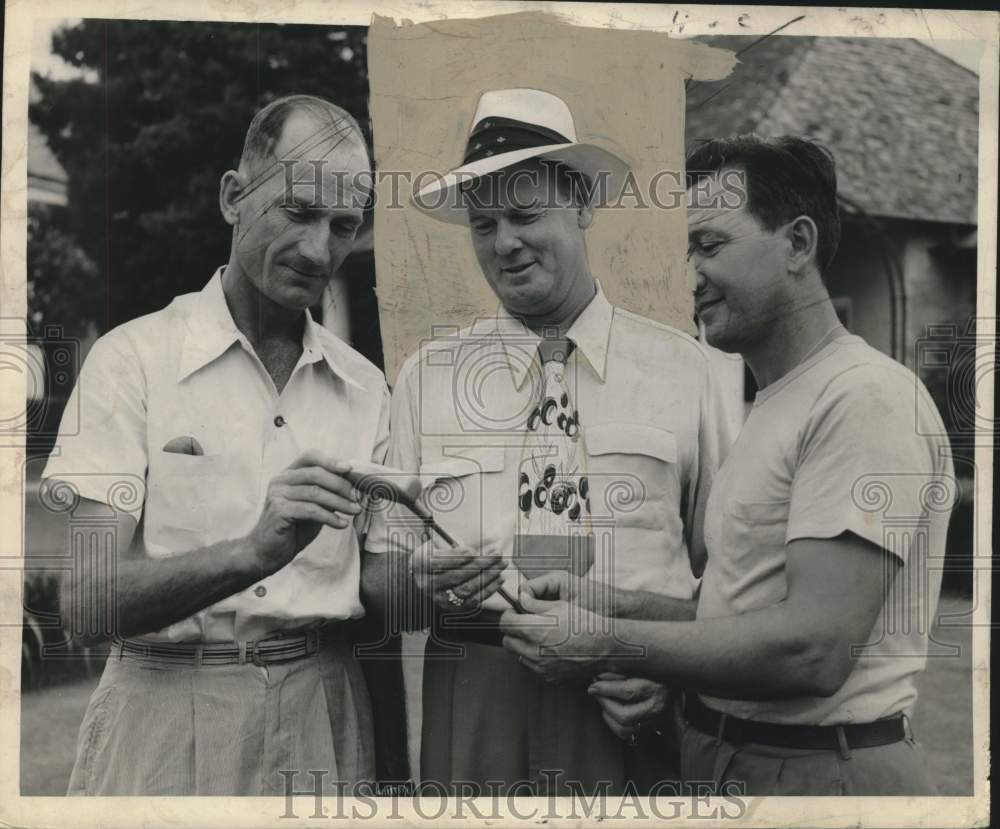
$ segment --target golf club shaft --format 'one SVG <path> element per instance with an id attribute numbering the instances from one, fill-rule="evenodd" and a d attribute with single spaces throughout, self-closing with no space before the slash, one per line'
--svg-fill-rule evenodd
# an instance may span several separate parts
<path id="1" fill-rule="evenodd" d="M 436 522 L 432 514 L 415 503 L 411 508 L 414 513 L 419 517 L 448 544 L 453 548 L 460 546 L 454 537 Z M 502 586 L 497 589 L 498 594 L 505 600 L 519 613 L 526 613 L 526 611 L 519 601 L 512 596 Z"/>

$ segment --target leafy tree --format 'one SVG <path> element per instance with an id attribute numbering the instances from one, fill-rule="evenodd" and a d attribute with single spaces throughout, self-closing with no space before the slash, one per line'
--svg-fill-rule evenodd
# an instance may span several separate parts
<path id="1" fill-rule="evenodd" d="M 87 73 L 81 78 L 56 81 L 34 74 L 40 96 L 28 112 L 68 174 L 68 215 L 56 241 L 78 267 L 71 279 L 59 268 L 42 267 L 42 259 L 29 264 L 34 280 L 32 314 L 66 326 L 68 314 L 95 313 L 99 331 L 165 306 L 177 294 L 200 289 L 215 268 L 228 259 L 230 237 L 217 209 L 221 172 L 237 165 L 246 129 L 254 112 L 274 98 L 297 91 L 331 98 L 357 117 L 371 142 L 367 111 L 366 28 L 87 19 L 53 34 L 53 52 Z M 67 250 L 75 242 L 82 254 Z"/>
<path id="2" fill-rule="evenodd" d="M 27 242 L 27 285 L 29 314 L 29 323 L 34 331 L 40 333 L 44 325 L 60 325 L 61 336 L 80 339 L 86 335 L 88 322 L 96 321 L 103 313 L 94 288 L 100 283 L 97 267 L 66 227 L 68 216 L 64 209 L 48 204 L 29 204 Z"/>

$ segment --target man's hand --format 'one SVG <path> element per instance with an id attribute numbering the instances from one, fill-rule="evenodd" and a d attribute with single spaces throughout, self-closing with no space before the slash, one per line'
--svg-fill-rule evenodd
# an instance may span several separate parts
<path id="1" fill-rule="evenodd" d="M 577 576 L 564 571 L 552 571 L 531 579 L 523 584 L 520 589 L 522 594 L 543 601 L 562 601 L 576 604 L 593 613 L 603 616 L 614 616 L 622 594 L 607 583 Z"/>
<path id="2" fill-rule="evenodd" d="M 431 598 L 439 608 L 449 611 L 467 610 L 474 609 L 501 587 L 503 582 L 503 571 L 508 563 L 495 551 L 496 543 L 487 540 L 478 551 L 465 546 L 454 548 L 436 548 L 429 540 L 411 554 L 411 568 L 415 584 L 420 591 Z"/>
<path id="3" fill-rule="evenodd" d="M 356 491 L 344 476 L 350 469 L 350 464 L 315 451 L 308 451 L 270 481 L 265 502 L 257 524 L 249 534 L 248 541 L 261 571 L 269 574 L 281 569 L 318 536 L 323 524 L 339 531 L 348 528 L 361 509 Z"/>
<path id="4" fill-rule="evenodd" d="M 561 601 L 555 602 L 542 601 L 522 594 L 522 604 L 529 613 L 519 614 L 511 610 L 505 612 L 499 623 L 504 633 L 503 646 L 509 651 L 517 655 L 522 665 L 552 683 L 591 678 L 601 672 L 605 658 L 613 652 L 615 644 L 606 619 L 590 612 L 580 606 Z"/>
<path id="5" fill-rule="evenodd" d="M 522 593 L 539 600 L 546 601 L 553 601 L 575 602 L 580 590 L 581 578 L 564 571 L 552 571 L 535 577 L 522 584 L 520 589 Z"/>
<path id="6" fill-rule="evenodd" d="M 637 677 L 627 677 L 614 673 L 601 673 L 588 689 L 588 693 L 601 705 L 603 719 L 609 727 L 620 739 L 627 740 L 638 737 L 641 723 L 664 712 L 669 698 L 669 690 L 664 686 L 651 680 Z"/>

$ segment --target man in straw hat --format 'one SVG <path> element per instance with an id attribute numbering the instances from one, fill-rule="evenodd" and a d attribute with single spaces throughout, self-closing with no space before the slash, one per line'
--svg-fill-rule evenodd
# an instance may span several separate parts
<path id="1" fill-rule="evenodd" d="M 682 774 L 693 784 L 708 780 L 748 795 L 924 795 L 934 793 L 923 753 L 906 721 L 917 696 L 915 680 L 926 665 L 941 578 L 949 516 L 956 489 L 948 437 L 932 398 L 913 373 L 847 332 L 840 323 L 822 278 L 837 249 L 840 231 L 833 157 L 817 144 L 797 138 L 765 139 L 744 136 L 707 142 L 688 158 L 690 260 L 696 274 L 695 302 L 710 344 L 742 354 L 760 386 L 752 411 L 713 485 L 705 528 L 709 556 L 695 620 L 682 623 L 655 615 L 615 620 L 614 635 L 578 636 L 573 629 L 591 624 L 588 612 L 562 591 L 573 582 L 546 576 L 531 585 L 522 601 L 538 616 L 504 615 L 505 644 L 538 674 L 565 680 L 579 671 L 624 670 L 686 687 Z M 734 175 L 743 181 L 744 200 L 728 201 L 724 191 Z M 622 647 L 642 645 L 642 660 Z"/>
<path id="2" fill-rule="evenodd" d="M 497 620 L 508 604 L 498 587 L 515 594 L 522 576 L 557 569 L 584 575 L 598 598 L 605 583 L 645 588 L 660 614 L 691 619 L 704 553 L 701 529 L 709 484 L 728 441 L 704 349 L 687 334 L 612 306 L 590 268 L 584 238 L 600 194 L 613 201 L 629 173 L 626 163 L 605 149 L 579 141 L 567 103 L 551 93 L 530 88 L 484 92 L 475 111 L 463 164 L 417 194 L 414 201 L 430 217 L 467 226 L 482 273 L 501 303 L 498 312 L 451 337 L 429 341 L 403 364 L 394 392 L 388 464 L 426 478 L 425 504 L 457 538 L 492 555 L 429 555 L 401 530 L 406 518 L 390 510 L 374 520 L 366 549 L 408 560 L 419 592 L 436 606 L 424 667 L 421 776 L 466 793 L 505 787 L 516 794 L 569 793 L 572 780 L 587 790 L 621 791 L 631 777 L 627 747 L 649 736 L 653 752 L 640 760 L 646 771 L 669 775 L 668 748 L 662 739 L 668 712 L 664 687 L 644 680 L 606 674 L 599 694 L 585 682 L 558 686 L 544 684 L 501 647 Z M 620 723 L 625 710 L 633 722 Z"/>

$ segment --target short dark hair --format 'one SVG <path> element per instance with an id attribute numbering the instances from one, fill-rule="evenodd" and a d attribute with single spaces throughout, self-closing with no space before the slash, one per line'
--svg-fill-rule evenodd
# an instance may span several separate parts
<path id="1" fill-rule="evenodd" d="M 256 171 L 262 163 L 272 160 L 274 156 L 274 148 L 280 139 L 285 123 L 291 114 L 298 111 L 308 112 L 321 121 L 326 121 L 332 128 L 353 130 L 364 145 L 364 136 L 356 119 L 342 108 L 325 99 L 313 95 L 295 94 L 276 99 L 257 112 L 251 122 L 246 135 L 240 161 L 240 168 L 249 171 Z"/>
<path id="2" fill-rule="evenodd" d="M 821 274 L 825 274 L 836 253 L 840 238 L 840 222 L 836 195 L 837 191 L 835 160 L 831 152 L 817 142 L 790 136 L 768 139 L 752 134 L 704 141 L 688 155 L 686 162 L 686 182 L 689 189 L 702 178 L 717 173 L 724 168 L 742 168 L 746 176 L 747 210 L 764 228 L 771 231 L 801 215 L 809 216 L 816 224 L 818 232 L 816 260 Z"/>

